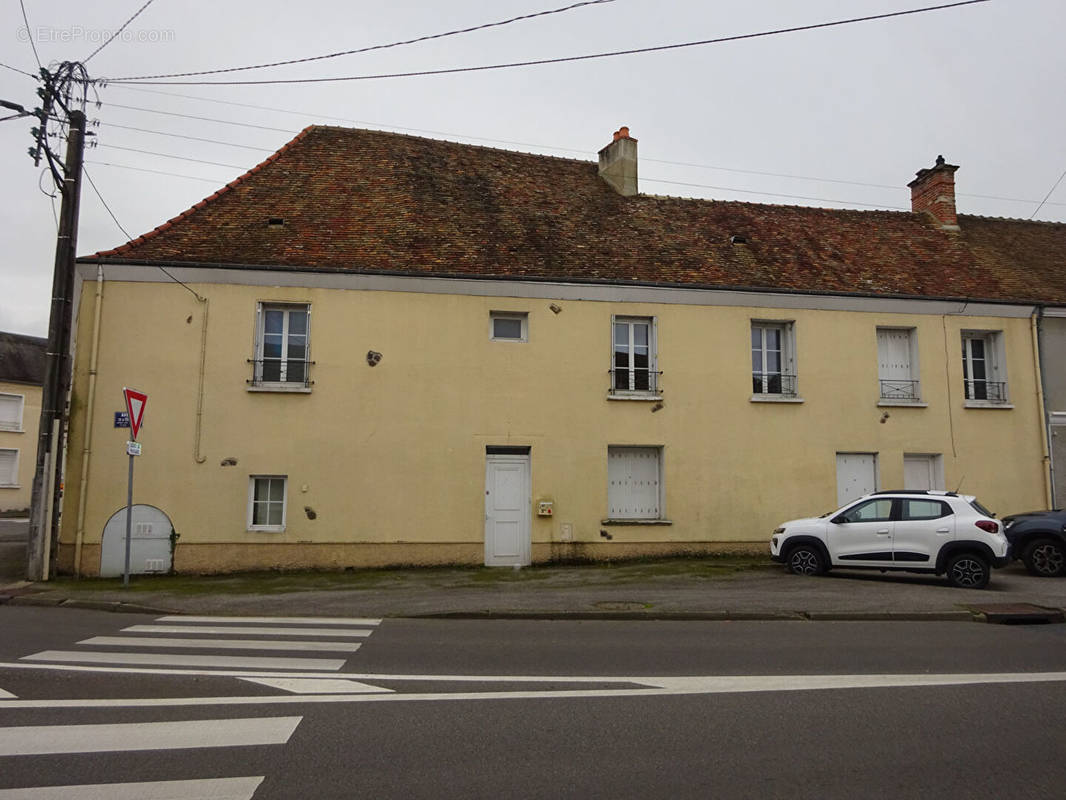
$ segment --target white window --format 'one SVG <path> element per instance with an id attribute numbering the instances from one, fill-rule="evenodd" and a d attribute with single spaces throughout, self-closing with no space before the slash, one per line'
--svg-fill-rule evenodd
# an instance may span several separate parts
<path id="1" fill-rule="evenodd" d="M 962 349 L 964 388 L 964 395 L 967 401 L 974 404 L 1004 404 L 1008 402 L 1006 373 L 1002 331 L 962 331 Z"/>
<path id="2" fill-rule="evenodd" d="M 616 395 L 633 394 L 654 395 L 659 391 L 656 368 L 655 320 L 649 317 L 613 317 L 612 347 L 611 392 Z"/>
<path id="3" fill-rule="evenodd" d="M 22 425 L 24 400 L 23 395 L 0 393 L 0 430 L 13 431 L 23 431 Z"/>
<path id="4" fill-rule="evenodd" d="M 253 385 L 294 386 L 309 387 L 309 331 L 310 309 L 308 305 L 276 304 L 260 303 L 258 311 L 255 365 Z"/>
<path id="5" fill-rule="evenodd" d="M 528 340 L 528 313 L 491 311 L 490 316 L 490 339 L 496 341 L 516 341 L 523 342 Z"/>
<path id="6" fill-rule="evenodd" d="M 751 328 L 752 383 L 754 395 L 775 395 L 785 397 L 796 397 L 798 393 L 795 363 L 794 322 L 752 321 Z"/>
<path id="7" fill-rule="evenodd" d="M 662 448 L 643 446 L 634 447 L 608 446 L 608 518 L 614 520 L 652 520 L 661 518 L 662 494 Z"/>
<path id="8" fill-rule="evenodd" d="M 920 386 L 918 377 L 916 343 L 917 338 L 915 329 L 907 328 L 877 328 L 880 393 L 881 400 L 886 402 L 915 403 L 920 402 Z"/>
<path id="9" fill-rule="evenodd" d="M 281 531 L 285 530 L 286 510 L 286 497 L 287 477 L 276 476 L 250 476 L 248 507 L 248 530 Z"/>
<path id="10" fill-rule="evenodd" d="M 15 449 L 0 449 L 0 487 L 18 487 L 18 462 L 19 450 Z"/>

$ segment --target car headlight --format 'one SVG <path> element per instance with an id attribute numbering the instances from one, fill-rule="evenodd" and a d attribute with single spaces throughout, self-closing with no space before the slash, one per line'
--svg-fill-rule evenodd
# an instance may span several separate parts
<path id="1" fill-rule="evenodd" d="M 774 529 L 773 534 L 777 535 L 778 534 L 782 534 L 786 531 L 784 526 Z"/>

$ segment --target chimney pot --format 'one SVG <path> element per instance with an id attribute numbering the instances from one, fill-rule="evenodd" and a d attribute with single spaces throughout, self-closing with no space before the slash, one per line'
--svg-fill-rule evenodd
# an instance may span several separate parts
<path id="1" fill-rule="evenodd" d="M 932 168 L 922 169 L 916 173 L 916 178 L 908 184 L 912 194 L 912 212 L 917 213 L 928 213 L 939 223 L 941 228 L 949 230 L 958 230 L 955 196 L 954 174 L 958 167 L 947 163 L 942 155 L 938 155 Z"/>

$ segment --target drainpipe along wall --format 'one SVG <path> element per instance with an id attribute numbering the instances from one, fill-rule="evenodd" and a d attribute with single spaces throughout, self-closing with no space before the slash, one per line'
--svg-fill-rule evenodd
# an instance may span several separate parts
<path id="1" fill-rule="evenodd" d="M 103 292 L 103 266 L 98 264 L 96 283 L 95 302 L 86 408 L 86 419 L 77 517 L 74 562 L 75 577 L 81 577 L 81 560 L 84 535 L 85 513 L 88 493 L 89 469 L 92 441 L 94 410 Z"/>
<path id="2" fill-rule="evenodd" d="M 1037 384 L 1037 402 L 1041 425 L 1042 443 L 1042 464 L 1045 483 L 1045 491 L 1046 507 L 1050 509 L 1055 508 L 1055 504 L 1053 476 L 1053 465 L 1050 455 L 1049 421 L 1046 412 L 1043 384 L 1043 354 L 1040 344 L 1040 334 L 1043 315 L 1043 306 L 1037 306 L 1031 315 L 1031 333 Z"/>

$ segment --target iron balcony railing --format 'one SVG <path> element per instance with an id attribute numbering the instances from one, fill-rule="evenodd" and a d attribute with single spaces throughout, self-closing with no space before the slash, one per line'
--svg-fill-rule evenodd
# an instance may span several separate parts
<path id="1" fill-rule="evenodd" d="M 607 370 L 611 376 L 610 394 L 640 393 L 645 394 L 658 394 L 662 393 L 660 378 L 662 371 L 657 371 L 646 368 L 622 368 Z"/>
<path id="2" fill-rule="evenodd" d="M 797 376 L 781 373 L 756 372 L 752 371 L 753 394 L 766 394 L 793 397 L 797 396 Z"/>
<path id="3" fill-rule="evenodd" d="M 882 400 L 905 401 L 917 401 L 919 398 L 919 382 L 915 380 L 880 379 L 880 396 Z"/>
<path id="4" fill-rule="evenodd" d="M 246 382 L 253 386 L 272 386 L 301 387 L 309 388 L 313 385 L 314 381 L 310 379 L 310 367 L 316 363 L 311 360 L 270 358 L 266 359 L 248 359 L 247 362 L 252 365 L 252 377 Z"/>
<path id="5" fill-rule="evenodd" d="M 1007 403 L 1006 382 L 979 380 L 964 380 L 966 400 L 979 401 L 997 404 Z"/>

